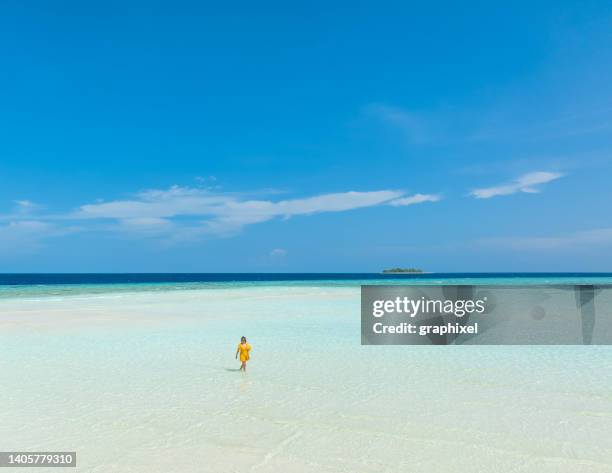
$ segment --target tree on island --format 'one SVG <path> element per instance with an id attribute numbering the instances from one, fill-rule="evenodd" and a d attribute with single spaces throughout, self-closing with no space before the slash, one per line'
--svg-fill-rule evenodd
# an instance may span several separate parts
<path id="1" fill-rule="evenodd" d="M 383 270 L 383 273 L 423 273 L 423 270 L 418 268 L 400 268 L 399 267 L 395 268 L 387 269 Z"/>

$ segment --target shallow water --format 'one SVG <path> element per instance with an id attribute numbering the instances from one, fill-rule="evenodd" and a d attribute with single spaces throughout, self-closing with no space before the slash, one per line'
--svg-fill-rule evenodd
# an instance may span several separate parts
<path id="1" fill-rule="evenodd" d="M 0 393 L 2 450 L 77 450 L 78 471 L 99 472 L 358 472 L 454 472 L 458 471 L 507 472 L 612 472 L 612 347 L 360 346 L 358 286 L 309 285 L 263 285 L 150 292 L 146 291 L 31 298 L 13 297 L 0 300 Z M 237 372 L 234 350 L 241 334 L 254 346 L 247 374 Z"/>
<path id="2" fill-rule="evenodd" d="M 521 285 L 574 284 L 612 284 L 612 273 L 412 273 L 387 274 L 375 273 L 349 273 L 345 274 L 313 273 L 210 273 L 196 274 L 186 273 L 150 274 L 94 273 L 92 274 L 0 274 L 0 299 L 13 298 L 45 299 L 49 297 L 62 298 L 68 296 L 81 296 L 92 297 L 111 293 L 160 292 L 211 289 L 229 289 L 252 288 L 281 290 L 293 287 L 357 287 L 361 285 L 431 285 L 454 284 Z"/>

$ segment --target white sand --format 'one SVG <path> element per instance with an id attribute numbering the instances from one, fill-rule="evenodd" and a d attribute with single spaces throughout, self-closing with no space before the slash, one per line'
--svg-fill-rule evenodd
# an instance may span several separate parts
<path id="1" fill-rule="evenodd" d="M 599 473 L 612 472 L 612 347 L 360 347 L 358 288 L 318 288 L 263 287 L 46 299 L 0 301 L 0 450 L 77 450 L 79 472 L 351 472 L 470 472 Z M 254 349 L 248 373 L 236 373 L 235 348 L 240 336 L 246 334 Z"/>

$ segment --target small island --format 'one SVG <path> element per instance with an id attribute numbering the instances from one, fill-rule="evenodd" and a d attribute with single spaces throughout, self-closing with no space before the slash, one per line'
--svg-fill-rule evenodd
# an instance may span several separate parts
<path id="1" fill-rule="evenodd" d="M 386 274 L 389 273 L 421 273 L 425 272 L 421 269 L 417 268 L 402 268 L 396 267 L 398 268 L 392 268 L 383 270 L 382 272 Z"/>

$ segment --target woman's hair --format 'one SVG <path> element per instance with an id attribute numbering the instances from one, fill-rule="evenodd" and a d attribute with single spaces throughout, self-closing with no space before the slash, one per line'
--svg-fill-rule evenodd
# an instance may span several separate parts
<path id="1" fill-rule="evenodd" d="M 241 342 L 244 340 L 245 343 L 247 340 L 245 336 L 242 336 L 241 338 Z"/>

